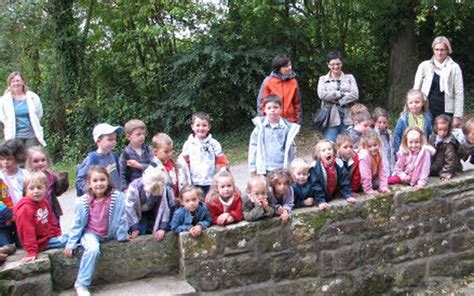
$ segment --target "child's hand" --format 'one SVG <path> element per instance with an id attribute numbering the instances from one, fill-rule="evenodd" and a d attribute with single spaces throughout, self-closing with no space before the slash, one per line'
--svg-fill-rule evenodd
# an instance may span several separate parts
<path id="1" fill-rule="evenodd" d="M 375 195 L 379 193 L 377 190 L 372 190 L 368 192 L 367 191 L 367 195 L 371 196 Z"/>
<path id="2" fill-rule="evenodd" d="M 345 200 L 349 203 L 354 204 L 356 203 L 356 199 L 353 197 L 349 197 Z"/>
<path id="3" fill-rule="evenodd" d="M 217 219 L 217 224 L 221 226 L 223 226 L 224 225 L 226 221 L 229 216 L 229 214 L 228 213 L 224 213 L 220 215 L 219 216 Z"/>
<path id="4" fill-rule="evenodd" d="M 29 256 L 22 258 L 22 259 L 21 261 L 25 263 L 28 262 L 34 261 L 36 258 L 36 256 Z"/>
<path id="5" fill-rule="evenodd" d="M 229 216 L 226 220 L 225 224 L 230 224 L 234 222 L 235 220 L 230 214 Z"/>
<path id="6" fill-rule="evenodd" d="M 325 202 L 321 203 L 318 205 L 318 207 L 320 210 L 324 210 L 329 207 L 329 204 Z"/>
<path id="7" fill-rule="evenodd" d="M 202 231 L 202 227 L 201 225 L 197 225 L 192 227 L 189 229 L 190 234 L 194 237 L 197 237 L 201 235 Z"/>
<path id="8" fill-rule="evenodd" d="M 283 209 L 282 213 L 280 214 L 280 218 L 282 222 L 282 224 L 286 224 L 288 221 L 289 215 L 286 209 L 281 208 L 279 209 Z"/>
<path id="9" fill-rule="evenodd" d="M 136 160 L 128 160 L 127 162 L 127 166 L 141 170 L 143 170 L 143 165 Z"/>
<path id="10" fill-rule="evenodd" d="M 139 236 L 140 231 L 137 229 L 138 230 L 133 230 L 129 237 L 129 240 L 133 240 Z"/>
<path id="11" fill-rule="evenodd" d="M 422 189 L 425 187 L 422 185 L 416 184 L 418 185 L 413 186 L 417 189 Z"/>
<path id="12" fill-rule="evenodd" d="M 443 181 L 448 181 L 452 178 L 449 176 L 445 176 L 447 177 L 442 177 L 440 178 L 442 182 Z"/>
<path id="13" fill-rule="evenodd" d="M 166 230 L 160 229 L 157 231 L 156 230 L 155 237 L 158 241 L 163 240 L 166 232 L 164 231 Z"/>
<path id="14" fill-rule="evenodd" d="M 307 198 L 304 200 L 304 205 L 307 206 L 313 206 L 314 204 L 314 199 L 311 197 Z"/>
<path id="15" fill-rule="evenodd" d="M 68 257 L 72 257 L 73 253 L 73 250 L 68 248 L 66 248 L 63 250 L 63 254 Z"/>
<path id="16" fill-rule="evenodd" d="M 388 189 L 381 190 L 382 193 L 391 193 L 391 190 L 387 188 Z"/>

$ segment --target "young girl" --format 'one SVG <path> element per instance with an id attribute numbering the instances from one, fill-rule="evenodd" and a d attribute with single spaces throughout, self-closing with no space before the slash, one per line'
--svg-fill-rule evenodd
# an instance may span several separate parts
<path id="1" fill-rule="evenodd" d="M 126 198 L 127 228 L 131 234 L 131 239 L 135 239 L 139 235 L 143 235 L 151 232 L 157 240 L 163 240 L 166 230 L 169 230 L 170 215 L 170 211 L 168 199 L 172 197 L 171 189 L 165 186 L 165 173 L 157 168 L 152 169 L 147 169 L 144 173 L 142 177 L 134 180 L 130 184 L 127 191 Z"/>
<path id="2" fill-rule="evenodd" d="M 26 195 L 15 205 L 14 212 L 16 223 L 18 236 L 21 243 L 27 254 L 21 261 L 26 262 L 35 260 L 39 252 L 45 249 L 64 247 L 67 240 L 67 236 L 61 236 L 61 231 L 53 214 L 49 203 L 45 198 L 48 182 L 47 176 L 42 172 L 32 172 L 26 177 L 25 181 Z"/>
<path id="3" fill-rule="evenodd" d="M 433 146 L 436 150 L 436 152 L 431 161 L 430 175 L 435 176 L 439 176 L 443 180 L 449 180 L 459 169 L 461 167 L 457 153 L 459 146 L 458 142 L 451 133 L 452 129 L 452 123 L 451 118 L 447 115 L 443 114 L 435 117 L 434 128 L 434 134 L 431 135 L 429 139 L 429 144 Z"/>
<path id="4" fill-rule="evenodd" d="M 66 256 L 71 257 L 79 241 L 84 250 L 75 284 L 76 292 L 80 295 L 90 295 L 88 288 L 90 286 L 96 262 L 100 252 L 100 243 L 106 240 L 114 240 L 124 241 L 128 240 L 125 217 L 125 199 L 122 193 L 116 190 L 112 190 L 109 175 L 106 169 L 100 166 L 91 166 L 88 171 L 87 178 L 87 183 L 89 192 L 80 197 L 76 204 L 74 224 L 71 229 L 69 239 L 64 250 Z"/>
<path id="5" fill-rule="evenodd" d="M 26 170 L 20 168 L 18 165 L 24 163 L 25 159 L 25 150 L 23 145 L 21 141 L 13 139 L 6 141 L 0 145 L 0 164 L 2 168 L 0 174 L 0 178 L 4 181 L 8 188 L 10 196 L 14 205 L 18 203 L 23 196 L 24 180 L 27 174 Z"/>
<path id="6" fill-rule="evenodd" d="M 227 171 L 221 171 L 214 176 L 212 185 L 206 199 L 206 204 L 213 219 L 213 223 L 222 226 L 240 221 L 243 219 L 242 203 L 241 198 L 241 194 L 235 186 L 232 174 Z"/>
<path id="7" fill-rule="evenodd" d="M 270 186 L 269 190 L 269 194 L 271 198 L 272 202 L 275 208 L 275 214 L 280 216 L 281 222 L 284 224 L 288 222 L 288 219 L 294 206 L 294 193 L 291 184 L 292 179 L 291 174 L 288 169 L 277 169 L 272 171 L 268 175 L 268 182 Z"/>
<path id="8" fill-rule="evenodd" d="M 67 173 L 61 173 L 57 176 L 51 169 L 51 163 L 46 151 L 42 146 L 33 146 L 28 149 L 26 164 L 26 169 L 31 172 L 37 171 L 42 172 L 47 176 L 48 181 L 46 194 L 46 198 L 50 205 L 53 211 L 54 217 L 58 226 L 59 224 L 59 219 L 63 212 L 60 204 L 57 197 L 67 191 L 69 185 Z"/>
<path id="9" fill-rule="evenodd" d="M 361 137 L 361 144 L 362 148 L 359 152 L 359 167 L 361 178 L 361 182 L 364 193 L 370 195 L 374 195 L 380 192 L 390 192 L 387 182 L 388 175 L 386 173 L 385 162 L 382 156 L 382 148 L 381 150 L 382 142 L 375 131 L 369 131 Z"/>
<path id="10" fill-rule="evenodd" d="M 397 154 L 397 161 L 394 169 L 394 173 L 388 180 L 388 184 L 405 184 L 419 188 L 424 188 L 427 184 L 428 178 L 430 171 L 431 159 L 431 155 L 433 148 L 426 144 L 426 139 L 421 129 L 417 127 L 409 127 L 404 131 L 400 150 Z"/>
<path id="11" fill-rule="evenodd" d="M 394 162 L 394 155 L 392 147 L 392 131 L 388 127 L 388 122 L 389 118 L 386 110 L 380 107 L 378 107 L 373 110 L 372 117 L 374 121 L 374 131 L 377 133 L 381 140 L 382 157 L 384 161 L 386 173 L 387 176 L 390 176 L 393 170 Z"/>
<path id="12" fill-rule="evenodd" d="M 428 111 L 428 102 L 425 97 L 425 96 L 421 91 L 413 89 L 407 92 L 406 99 L 404 110 L 401 115 L 397 122 L 395 129 L 394 136 L 393 153 L 397 154 L 400 147 L 402 136 L 404 132 L 407 127 L 418 127 L 426 135 L 430 135 L 432 131 L 432 119 L 431 115 Z"/>
<path id="13" fill-rule="evenodd" d="M 352 197 L 351 182 L 348 173 L 340 159 L 336 159 L 336 145 L 332 142 L 328 140 L 321 140 L 315 145 L 313 158 L 317 161 L 310 171 L 310 181 L 316 204 L 321 210 L 326 209 L 328 206 L 327 202 L 340 194 L 347 202 L 352 204 L 356 202 L 356 199 Z"/>
<path id="14" fill-rule="evenodd" d="M 180 192 L 179 199 L 179 203 L 181 206 L 176 211 L 173 216 L 171 224 L 171 228 L 173 232 L 178 233 L 188 231 L 193 237 L 197 237 L 201 235 L 202 231 L 209 227 L 212 222 L 212 218 L 205 204 L 201 201 L 203 198 L 203 194 L 201 189 L 197 187 L 189 185 L 185 185 Z"/>
<path id="15" fill-rule="evenodd" d="M 247 194 L 242 197 L 243 211 L 244 219 L 247 221 L 253 221 L 268 217 L 272 217 L 274 213 L 272 202 L 268 195 L 268 186 L 267 179 L 261 175 L 257 175 L 257 176 L 250 178 L 247 183 Z"/>

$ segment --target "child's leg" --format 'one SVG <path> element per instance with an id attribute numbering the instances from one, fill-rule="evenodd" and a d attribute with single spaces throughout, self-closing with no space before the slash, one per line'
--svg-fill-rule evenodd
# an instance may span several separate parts
<path id="1" fill-rule="evenodd" d="M 64 235 L 57 237 L 52 237 L 48 242 L 48 246 L 47 244 L 46 249 L 61 248 L 65 247 L 69 237 L 67 234 L 64 234 Z"/>
<path id="2" fill-rule="evenodd" d="M 0 225 L 0 246 L 7 245 L 5 244 L 10 244 L 14 242 L 13 231 L 13 227 L 10 225 Z"/>
<path id="3" fill-rule="evenodd" d="M 96 261 L 100 253 L 100 238 L 96 235 L 90 232 L 85 232 L 81 239 L 81 244 L 84 249 L 84 252 L 81 260 L 77 278 L 76 281 L 76 285 L 88 287 L 91 283 L 95 267 Z"/>

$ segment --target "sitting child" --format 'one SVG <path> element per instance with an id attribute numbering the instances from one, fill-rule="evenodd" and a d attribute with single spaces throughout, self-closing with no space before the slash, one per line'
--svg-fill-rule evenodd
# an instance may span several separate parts
<path id="1" fill-rule="evenodd" d="M 321 140 L 315 145 L 313 158 L 317 161 L 310 171 L 310 181 L 316 202 L 316 205 L 322 210 L 328 207 L 327 201 L 334 199 L 337 195 L 341 195 L 347 202 L 352 204 L 356 202 L 356 199 L 352 197 L 351 182 L 350 184 L 349 176 L 340 159 L 336 159 L 336 147 L 334 143 L 328 140 Z"/>
<path id="2" fill-rule="evenodd" d="M 171 230 L 176 233 L 188 231 L 194 237 L 200 236 L 203 230 L 204 230 L 210 226 L 212 222 L 212 218 L 205 204 L 201 201 L 203 198 L 203 194 L 201 189 L 193 186 L 187 185 L 180 190 L 179 203 L 181 206 L 176 211 L 173 216 L 171 224 Z"/>
<path id="3" fill-rule="evenodd" d="M 367 132 L 370 128 L 372 121 L 370 113 L 368 111 L 366 112 L 361 112 L 354 115 L 352 119 L 353 123 L 353 127 L 349 128 L 348 131 L 349 136 L 351 137 L 354 144 L 354 149 L 358 149 L 361 136 Z"/>
<path id="4" fill-rule="evenodd" d="M 369 131 L 361 137 L 361 149 L 359 153 L 359 163 L 361 182 L 364 193 L 370 195 L 374 195 L 380 192 L 390 193 L 388 186 L 387 181 L 388 176 L 387 176 L 385 167 L 386 165 L 383 158 L 381 149 L 382 143 L 378 135 L 375 131 Z"/>
<path id="5" fill-rule="evenodd" d="M 386 175 L 390 176 L 392 173 L 394 165 L 394 155 L 392 147 L 392 131 L 388 127 L 388 122 L 389 118 L 386 110 L 380 107 L 378 107 L 373 110 L 372 117 L 374 121 L 374 131 L 378 134 L 380 138 L 382 143 L 381 147 L 382 151 L 382 157 L 385 163 Z"/>
<path id="6" fill-rule="evenodd" d="M 471 164 L 474 164 L 474 157 L 471 156 L 474 155 L 474 118 L 470 118 L 463 124 L 462 129 L 462 133 L 458 133 L 459 141 L 461 145 L 460 153 L 460 157 L 463 161 L 467 161 L 468 159 Z"/>
<path id="7" fill-rule="evenodd" d="M 127 191 L 126 198 L 127 228 L 131 234 L 129 239 L 135 239 L 138 235 L 153 234 L 157 240 L 163 240 L 166 230 L 169 230 L 170 218 L 170 210 L 167 199 L 171 194 L 164 184 L 165 180 L 164 173 L 158 169 L 147 169 L 141 178 L 135 179 L 130 185 Z"/>
<path id="8" fill-rule="evenodd" d="M 431 160 L 431 154 L 434 153 L 433 148 L 426 144 L 426 138 L 422 130 L 417 127 L 408 127 L 403 134 L 400 150 L 397 154 L 397 161 L 394 170 L 394 174 L 388 178 L 388 184 L 404 184 L 418 188 L 422 188 L 426 186 L 428 181 L 428 177 L 430 172 Z"/>
<path id="9" fill-rule="evenodd" d="M 433 146 L 436 150 L 436 152 L 431 160 L 430 176 L 439 176 L 444 181 L 452 178 L 460 168 L 460 164 L 457 152 L 460 145 L 451 133 L 452 127 L 452 123 L 451 119 L 448 115 L 442 114 L 435 118 L 433 131 L 435 132 L 429 137 L 429 144 Z"/>
<path id="10" fill-rule="evenodd" d="M 4 261 L 8 255 L 13 254 L 16 250 L 14 242 L 14 231 L 15 227 L 13 221 L 14 221 L 13 212 L 13 204 L 7 185 L 0 179 L 0 230 L 0 261 Z"/>
<path id="11" fill-rule="evenodd" d="M 267 181 L 265 177 L 261 175 L 257 175 L 249 179 L 247 183 L 247 193 L 242 197 L 243 211 L 244 219 L 248 221 L 253 221 L 268 217 L 272 217 L 274 215 L 274 211 L 272 203 L 268 196 L 268 185 Z"/>
<path id="12" fill-rule="evenodd" d="M 58 225 L 50 206 L 48 202 L 45 198 L 48 184 L 48 177 L 42 172 L 32 172 L 25 178 L 26 195 L 14 206 L 14 214 L 16 219 L 17 233 L 20 241 L 27 254 L 21 261 L 26 262 L 35 260 L 39 252 L 47 248 L 57 248 L 64 247 L 67 240 L 67 236 L 61 236 L 61 230 Z"/>
<path id="13" fill-rule="evenodd" d="M 281 222 L 284 224 L 288 222 L 288 219 L 294 206 L 294 194 L 293 190 L 291 186 L 291 176 L 290 172 L 286 169 L 277 169 L 269 173 L 268 178 L 269 186 L 270 184 L 269 192 L 272 202 L 275 208 L 275 214 L 280 216 Z"/>
<path id="14" fill-rule="evenodd" d="M 314 198 L 312 197 L 311 186 L 308 179 L 309 177 L 310 164 L 301 158 L 297 158 L 292 161 L 290 165 L 291 169 L 291 173 L 293 178 L 292 188 L 294 193 L 294 202 L 296 208 L 301 207 L 308 207 L 314 205 Z"/>
<path id="15" fill-rule="evenodd" d="M 16 205 L 20 201 L 23 196 L 24 188 L 24 180 L 28 173 L 26 170 L 22 169 L 19 165 L 25 162 L 26 156 L 26 152 L 22 143 L 20 140 L 12 139 L 3 142 L 0 146 L 0 165 L 1 169 L 0 173 L 0 177 L 7 186 L 13 205 Z"/>
<path id="16" fill-rule="evenodd" d="M 206 204 L 208 209 L 211 214 L 214 224 L 222 226 L 240 221 L 243 219 L 241 193 L 236 189 L 232 174 L 227 171 L 220 171 L 214 176 L 211 188 L 206 198 Z"/>
<path id="17" fill-rule="evenodd" d="M 347 134 L 342 133 L 338 135 L 336 139 L 337 153 L 338 159 L 342 160 L 342 162 L 349 175 L 349 179 L 351 183 L 351 187 L 353 195 L 355 195 L 360 191 L 361 183 L 361 179 L 359 167 L 359 159 L 353 148 L 354 143 L 351 137 Z"/>

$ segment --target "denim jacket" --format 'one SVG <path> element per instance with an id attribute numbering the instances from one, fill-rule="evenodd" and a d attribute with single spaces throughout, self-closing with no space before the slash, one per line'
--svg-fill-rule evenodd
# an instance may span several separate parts
<path id="1" fill-rule="evenodd" d="M 171 230 L 176 233 L 188 231 L 193 226 L 193 217 L 189 210 L 188 210 L 183 207 L 179 207 L 176 211 L 173 216 L 171 224 Z M 196 225 L 201 225 L 202 229 L 203 230 L 211 226 L 212 220 L 211 215 L 206 206 L 203 202 L 200 202 L 197 210 L 196 211 L 197 219 L 198 221 Z"/>

